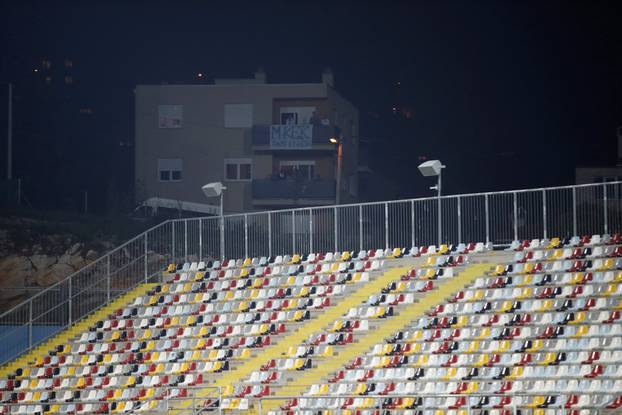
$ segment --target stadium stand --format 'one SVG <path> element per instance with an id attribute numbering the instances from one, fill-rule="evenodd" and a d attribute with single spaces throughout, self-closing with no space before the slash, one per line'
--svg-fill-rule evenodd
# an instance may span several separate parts
<path id="1" fill-rule="evenodd" d="M 622 412 L 622 235 L 610 234 L 508 241 L 502 249 L 489 242 L 282 255 L 224 260 L 184 260 L 172 263 L 150 280 L 145 279 L 48 340 L 0 368 L 0 413 L 31 414 L 64 413 L 112 413 L 189 414 L 215 411 L 242 414 L 301 415 L 383 415 L 393 413 L 411 415 L 586 415 Z"/>

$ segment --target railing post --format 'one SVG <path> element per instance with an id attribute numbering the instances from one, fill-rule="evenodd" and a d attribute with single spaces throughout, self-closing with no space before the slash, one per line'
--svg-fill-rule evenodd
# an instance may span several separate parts
<path id="1" fill-rule="evenodd" d="M 245 258 L 248 258 L 248 215 L 246 214 L 244 214 L 244 232 L 245 254 Z"/>
<path id="2" fill-rule="evenodd" d="M 187 261 L 188 261 L 188 220 L 186 219 L 184 219 L 184 260 Z"/>
<path id="3" fill-rule="evenodd" d="M 295 226 L 295 212 L 296 211 L 292 210 L 292 255 L 296 253 Z"/>
<path id="4" fill-rule="evenodd" d="M 388 203 L 385 202 L 385 249 L 389 249 L 389 222 L 388 207 Z"/>
<path id="5" fill-rule="evenodd" d="M 485 193 L 485 222 L 486 243 L 487 245 L 490 241 L 489 224 L 489 195 Z"/>
<path id="6" fill-rule="evenodd" d="M 359 247 L 361 251 L 365 248 L 362 247 L 364 246 L 363 239 L 363 209 L 362 205 L 359 205 L 359 233 L 360 245 Z"/>
<path id="7" fill-rule="evenodd" d="M 543 203 L 542 207 L 543 221 L 543 238 L 546 239 L 547 237 L 547 222 L 546 201 L 546 190 L 542 190 Z"/>
<path id="8" fill-rule="evenodd" d="M 222 215 L 222 211 L 221 210 L 221 215 L 219 219 L 220 225 L 220 252 L 222 260 L 224 260 L 226 256 L 225 249 L 225 222 L 224 215 Z"/>
<path id="9" fill-rule="evenodd" d="M 575 236 L 578 235 L 577 230 L 577 210 L 576 191 L 576 187 L 572 187 L 572 193 L 573 213 L 573 235 L 571 236 Z"/>
<path id="10" fill-rule="evenodd" d="M 514 240 L 518 241 L 518 219 L 517 198 L 517 194 L 515 191 L 513 194 L 513 216 L 514 236 Z"/>
<path id="11" fill-rule="evenodd" d="M 171 228 L 172 248 L 172 258 L 171 262 L 175 263 L 177 262 L 176 257 L 176 252 L 175 229 L 175 221 L 172 221 L 171 224 Z"/>
<path id="12" fill-rule="evenodd" d="M 457 198 L 457 217 L 458 225 L 458 244 L 462 243 L 461 223 L 461 199 L 459 195 Z"/>
<path id="13" fill-rule="evenodd" d="M 198 261 L 201 262 L 202 260 L 202 254 L 203 246 L 202 248 L 203 243 L 202 238 L 202 219 L 199 219 L 198 227 L 199 237 L 199 255 Z"/>
<path id="14" fill-rule="evenodd" d="M 28 349 L 31 349 L 33 344 L 33 335 L 32 337 L 33 331 L 33 302 L 31 298 L 29 301 L 29 317 L 28 338 Z"/>
<path id="15" fill-rule="evenodd" d="M 313 251 L 313 217 L 312 210 L 310 207 L 309 212 L 309 253 L 312 253 Z"/>
<path id="16" fill-rule="evenodd" d="M 272 245 L 271 218 L 271 212 L 268 212 L 268 255 L 269 257 L 272 256 Z"/>
<path id="17" fill-rule="evenodd" d="M 608 218 L 607 205 L 608 201 L 607 194 L 607 184 L 603 182 L 603 203 L 604 223 L 604 234 L 608 234 Z"/>
<path id="18" fill-rule="evenodd" d="M 69 277 L 68 280 L 68 327 L 71 326 L 72 320 L 72 277 Z"/>
<path id="19" fill-rule="evenodd" d="M 414 204 L 414 200 L 411 200 L 411 248 L 415 246 L 415 223 Z"/>
<path id="20" fill-rule="evenodd" d="M 338 215 L 337 208 L 336 206 L 332 209 L 334 209 L 334 252 L 337 252 L 338 248 Z"/>
<path id="21" fill-rule="evenodd" d="M 107 302 L 110 302 L 111 296 L 111 283 L 110 264 L 110 254 L 108 254 L 107 257 L 107 269 L 106 273 L 107 277 Z"/>
<path id="22" fill-rule="evenodd" d="M 148 242 L 147 233 L 145 233 L 144 236 L 144 282 L 147 283 L 148 281 L 148 245 L 147 247 Z"/>

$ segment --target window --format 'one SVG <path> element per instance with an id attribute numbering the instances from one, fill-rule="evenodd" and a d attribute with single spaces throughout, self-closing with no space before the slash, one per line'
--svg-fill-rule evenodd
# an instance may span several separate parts
<path id="1" fill-rule="evenodd" d="M 225 159 L 225 180 L 232 181 L 248 181 L 252 179 L 252 162 L 250 158 L 242 158 L 238 159 Z"/>
<path id="2" fill-rule="evenodd" d="M 182 181 L 182 174 L 183 166 L 182 159 L 158 159 L 158 174 L 159 180 L 163 182 L 172 181 Z"/>
<path id="3" fill-rule="evenodd" d="M 158 124 L 159 128 L 182 128 L 183 118 L 183 105 L 158 105 Z"/>
<path id="4" fill-rule="evenodd" d="M 301 161 L 286 161 L 280 161 L 280 169 L 279 173 L 286 178 L 297 178 L 305 180 L 311 180 L 315 178 L 315 161 L 311 160 Z"/>
<path id="5" fill-rule="evenodd" d="M 253 104 L 225 104 L 224 109 L 224 124 L 225 128 L 251 128 L 253 121 Z"/>
<path id="6" fill-rule="evenodd" d="M 280 107 L 280 116 L 281 124 L 285 125 L 298 124 L 312 124 L 314 121 L 314 117 L 320 120 L 316 112 L 316 106 L 307 106 L 305 107 Z"/>

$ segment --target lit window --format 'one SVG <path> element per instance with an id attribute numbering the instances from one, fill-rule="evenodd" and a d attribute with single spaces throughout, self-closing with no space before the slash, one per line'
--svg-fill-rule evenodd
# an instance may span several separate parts
<path id="1" fill-rule="evenodd" d="M 72 60 L 65 59 L 64 64 L 65 68 L 71 68 L 73 65 Z"/>
<path id="2" fill-rule="evenodd" d="M 158 176 L 160 181 L 182 181 L 182 174 L 183 166 L 182 159 L 158 159 Z"/>
<path id="3" fill-rule="evenodd" d="M 252 163 L 251 159 L 247 158 L 242 158 L 240 159 L 225 159 L 224 163 L 225 165 L 225 180 L 232 181 L 248 181 L 252 179 Z"/>
<path id="4" fill-rule="evenodd" d="M 71 76 L 65 76 L 64 79 L 65 84 L 72 84 L 73 82 L 73 80 Z"/>

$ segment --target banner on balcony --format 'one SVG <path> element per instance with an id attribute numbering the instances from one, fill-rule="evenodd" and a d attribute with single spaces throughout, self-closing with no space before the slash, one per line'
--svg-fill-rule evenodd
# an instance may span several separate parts
<path id="1" fill-rule="evenodd" d="M 271 149 L 312 149 L 312 141 L 313 125 L 309 124 L 285 124 L 283 125 L 271 125 L 270 132 L 270 145 Z"/>

